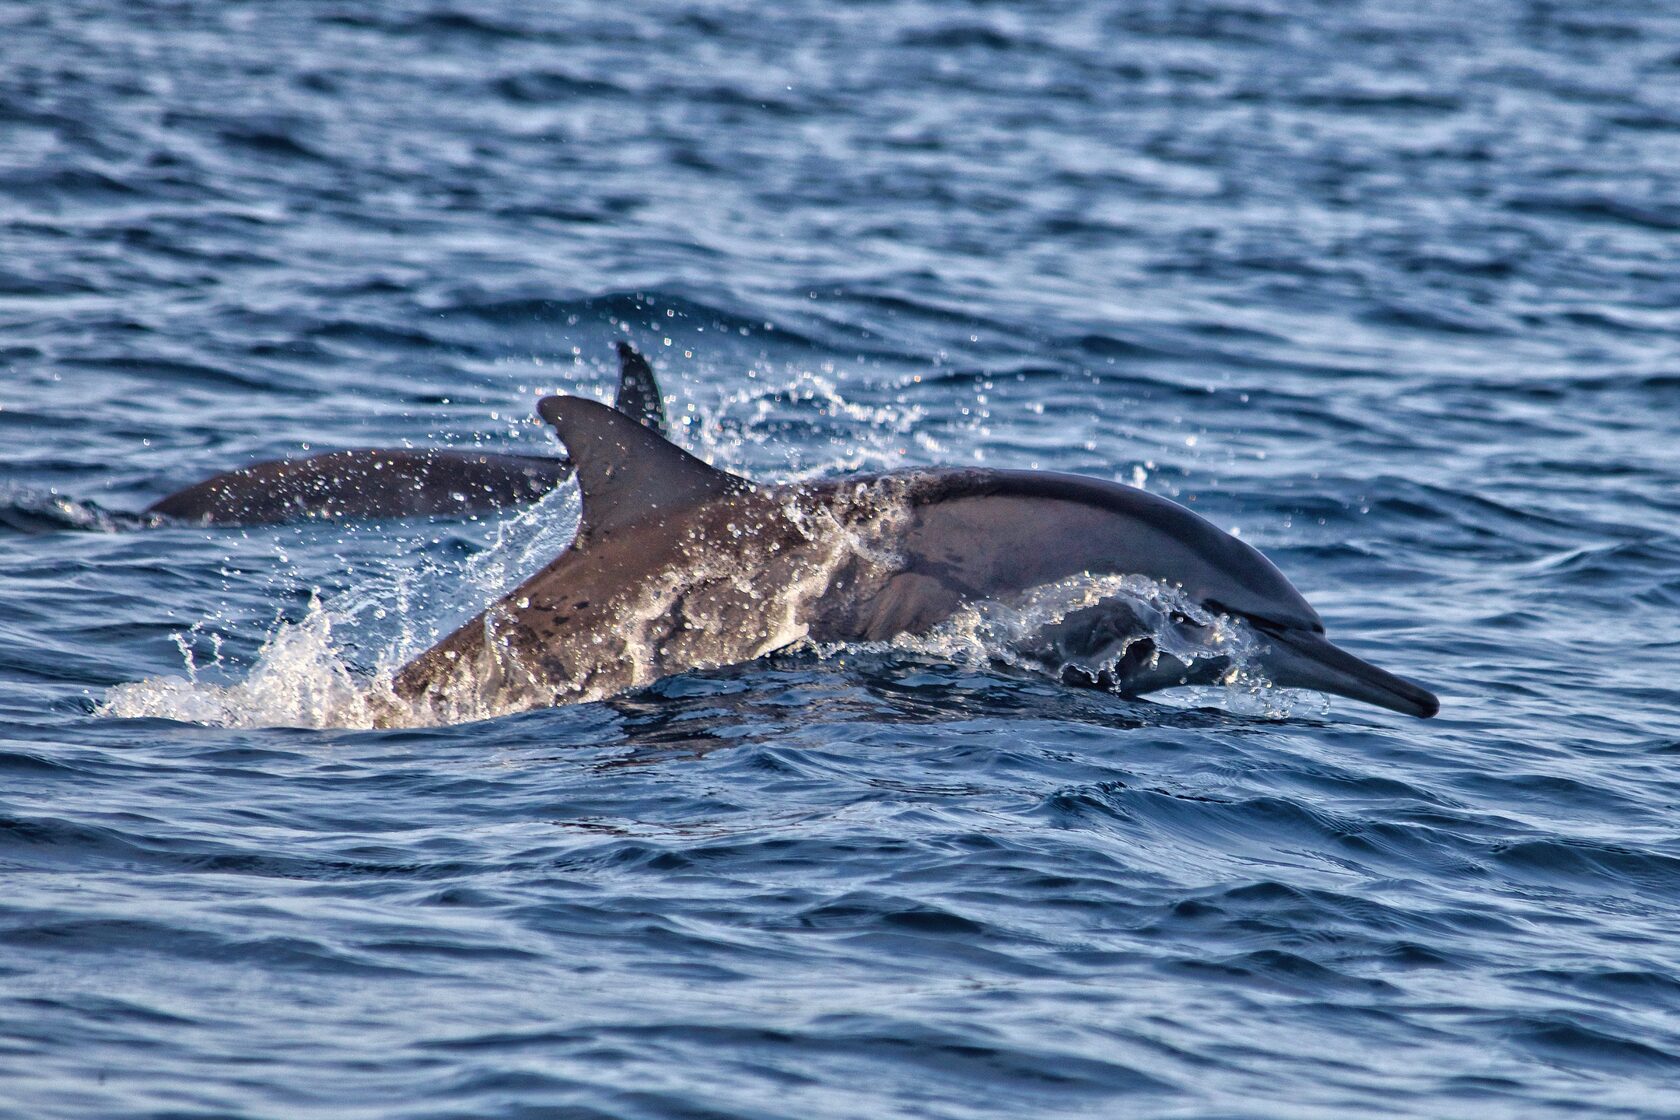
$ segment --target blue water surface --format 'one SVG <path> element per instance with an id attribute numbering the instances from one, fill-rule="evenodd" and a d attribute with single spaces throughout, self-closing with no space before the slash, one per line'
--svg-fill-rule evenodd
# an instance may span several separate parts
<path id="1" fill-rule="evenodd" d="M 20 1117 L 1672 1117 L 1680 1099 L 1680 8 L 1664 3 L 1143 1 L 1135 3 L 715 2 L 0 0 L 0 1113 Z M 760 480 L 949 462 L 1087 472 L 1173 496 L 1267 551 L 1350 649 L 1441 692 L 1437 720 L 1237 688 L 1138 703 L 922 649 L 836 651 L 675 678 L 618 699 L 456 726 L 380 731 L 353 717 L 358 675 L 422 647 L 564 547 L 577 517 L 571 492 L 504 519 L 254 529 L 134 528 L 133 510 L 214 470 L 309 449 L 416 444 L 555 451 L 532 406 L 542 392 L 607 393 L 619 337 L 656 360 L 687 447 Z"/>

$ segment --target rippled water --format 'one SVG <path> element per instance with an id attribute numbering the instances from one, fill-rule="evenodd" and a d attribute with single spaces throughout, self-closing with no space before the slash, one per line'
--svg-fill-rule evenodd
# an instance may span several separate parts
<path id="1" fill-rule="evenodd" d="M 9 1116 L 317 1116 L 1669 1116 L 1680 1110 L 1680 692 L 1680 13 L 1660 4 L 1222 3 L 522 5 L 484 1 L 270 4 L 0 2 L 0 712 L 0 1105 Z M 614 338 L 648 349 L 682 413 L 681 442 L 762 480 L 934 462 L 1037 466 L 1128 480 L 1184 501 L 1272 555 L 1350 648 L 1441 692 L 1442 716 L 1423 723 L 1346 702 L 1214 691 L 1133 703 L 924 647 L 842 650 L 678 678 L 618 699 L 465 725 L 398 731 L 315 728 L 369 667 L 425 644 L 564 546 L 576 516 L 570 493 L 505 521 L 135 532 L 127 512 L 218 469 L 308 448 L 445 444 L 551 451 L 531 412 L 539 392 L 607 393 Z"/>

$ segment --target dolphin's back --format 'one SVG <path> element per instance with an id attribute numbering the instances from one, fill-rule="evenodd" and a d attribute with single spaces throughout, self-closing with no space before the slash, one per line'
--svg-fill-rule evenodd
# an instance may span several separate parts
<path id="1" fill-rule="evenodd" d="M 144 513 L 204 524 L 267 524 L 299 520 L 335 520 L 444 514 L 460 515 L 536 501 L 570 475 L 570 464 L 562 459 L 446 449 L 367 449 L 329 452 L 301 458 L 263 462 L 225 472 L 170 495 L 147 508 Z"/>

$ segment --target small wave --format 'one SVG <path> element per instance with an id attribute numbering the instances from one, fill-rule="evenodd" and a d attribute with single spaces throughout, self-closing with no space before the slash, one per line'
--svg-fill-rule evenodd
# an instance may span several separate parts
<path id="1" fill-rule="evenodd" d="M 1306 108 L 1327 110 L 1336 113 L 1452 113 L 1464 108 L 1464 100 L 1460 97 L 1419 88 L 1401 89 L 1373 89 L 1349 88 L 1307 93 L 1292 98 L 1294 103 Z"/>
<path id="2" fill-rule="evenodd" d="M 605 321 L 612 324 L 623 323 L 651 330 L 668 330 L 672 324 L 700 325 L 726 333 L 773 336 L 782 342 L 805 343 L 809 341 L 757 316 L 751 316 L 671 291 L 613 291 L 572 299 L 467 290 L 452 293 L 433 310 L 474 317 L 495 326 L 524 325 L 534 322 L 574 324 L 583 321 Z"/>
<path id="3" fill-rule="evenodd" d="M 522 104 L 565 103 L 580 96 L 625 96 L 629 91 L 620 84 L 596 78 L 582 77 L 559 70 L 541 68 L 505 74 L 490 81 L 490 89 L 506 100 Z"/>
<path id="4" fill-rule="evenodd" d="M 218 130 L 217 136 L 225 145 L 254 155 L 325 162 L 327 157 L 293 134 L 292 129 L 282 124 L 238 124 Z"/>
<path id="5" fill-rule="evenodd" d="M 1017 48 L 1036 45 L 1032 39 L 1018 32 L 1013 34 L 983 23 L 955 23 L 928 27 L 913 27 L 899 34 L 899 42 L 910 47 L 934 48 L 958 50 L 972 48 L 998 52 L 1007 52 Z"/>
<path id="6" fill-rule="evenodd" d="M 0 495 L 0 528 L 27 534 L 51 533 L 68 530 L 98 532 L 119 532 L 156 525 L 158 519 L 130 513 L 106 510 L 92 501 L 75 500 L 53 493 L 41 494 L 24 492 L 10 495 Z"/>
<path id="7" fill-rule="evenodd" d="M 170 358 L 113 355 L 94 358 L 67 358 L 60 361 L 62 366 L 88 370 L 95 374 L 115 374 L 132 377 L 138 380 L 174 386 L 187 386 L 253 392 L 257 391 L 280 394 L 296 394 L 300 392 L 296 387 L 277 380 L 253 378 L 225 368 L 210 366 L 200 362 Z"/>
<path id="8" fill-rule="evenodd" d="M 16 170 L 0 176 L 0 194 L 13 196 L 25 202 L 72 199 L 81 202 L 102 201 L 132 198 L 143 193 L 140 188 L 119 178 L 85 167 L 60 167 L 55 168 Z"/>
<path id="9" fill-rule="evenodd" d="M 1680 1071 L 1680 1059 L 1670 1052 L 1632 1037 L 1607 1017 L 1580 1013 L 1554 1012 L 1546 1014 L 1505 1015 L 1499 1024 L 1514 1044 L 1550 1061 L 1567 1064 L 1569 1068 L 1583 1068 L 1615 1073 L 1661 1072 L 1669 1077 Z"/>
<path id="10" fill-rule="evenodd" d="M 1573 195 L 1525 194 L 1514 195 L 1505 202 L 1505 208 L 1515 212 L 1558 217 L 1586 222 L 1605 222 L 1661 232 L 1680 231 L 1680 212 L 1669 200 L 1651 201 L 1636 201 L 1599 194 L 1586 193 Z"/>
<path id="11" fill-rule="evenodd" d="M 544 37 L 534 29 L 466 12 L 443 8 L 407 18 L 392 15 L 353 13 L 333 13 L 320 18 L 322 24 L 403 36 L 451 38 L 489 42 L 540 39 Z"/>

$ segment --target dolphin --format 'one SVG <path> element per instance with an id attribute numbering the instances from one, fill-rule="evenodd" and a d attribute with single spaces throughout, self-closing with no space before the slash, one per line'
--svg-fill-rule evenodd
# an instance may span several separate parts
<path id="1" fill-rule="evenodd" d="M 1078 475 L 1002 469 L 919 469 L 822 481 L 763 486 L 706 465 L 642 425 L 592 401 L 551 396 L 538 404 L 574 462 L 583 505 L 576 539 L 554 562 L 399 670 L 391 681 L 392 722 L 427 717 L 454 722 L 556 704 L 604 698 L 678 672 L 747 662 L 795 644 L 869 642 L 925 633 L 977 604 L 1017 601 L 1059 581 L 1138 576 L 1172 587 L 1192 611 L 1168 610 L 1157 620 L 1128 595 L 1072 610 L 1022 638 L 1022 656 L 1062 668 L 1063 680 L 1133 694 L 1223 678 L 1236 662 L 1226 653 L 1202 662 L 1164 649 L 1169 637 L 1197 638 L 1223 618 L 1245 632 L 1249 663 L 1277 685 L 1330 692 L 1425 719 L 1439 710 L 1435 695 L 1331 645 L 1319 615 L 1265 555 L 1179 504 L 1132 487 Z"/>
<path id="2" fill-rule="evenodd" d="M 222 526 L 273 524 L 306 520 L 339 520 L 470 514 L 536 501 L 566 480 L 573 469 L 568 459 L 434 448 L 430 449 L 353 449 L 261 462 L 224 472 L 161 498 L 143 510 L 141 517 Z M 649 363 L 628 343 L 619 341 L 620 381 L 614 408 L 661 433 L 667 429 L 661 394 Z"/>

